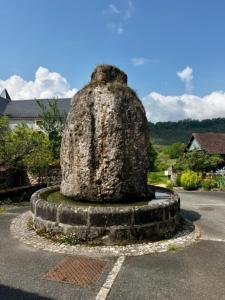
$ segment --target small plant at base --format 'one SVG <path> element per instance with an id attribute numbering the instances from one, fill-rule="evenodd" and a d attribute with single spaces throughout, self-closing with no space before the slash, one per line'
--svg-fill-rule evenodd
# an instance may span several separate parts
<path id="1" fill-rule="evenodd" d="M 47 232 L 43 229 L 37 229 L 36 232 L 36 234 L 49 240 L 53 240 L 54 241 L 53 235 L 51 233 Z"/>
<path id="2" fill-rule="evenodd" d="M 172 238 L 174 234 L 168 231 L 166 232 L 162 234 L 161 234 L 160 238 L 163 239 L 168 240 L 166 239 L 171 239 Z"/>
<path id="3" fill-rule="evenodd" d="M 172 191 L 173 191 L 173 187 L 174 187 L 173 183 L 170 181 L 168 181 L 166 185 L 167 189 L 171 190 Z"/>
<path id="4" fill-rule="evenodd" d="M 27 225 L 27 229 L 30 230 L 30 231 L 35 229 L 34 226 L 33 220 L 31 216 L 28 220 Z"/>
<path id="5" fill-rule="evenodd" d="M 0 214 L 5 212 L 5 208 L 4 207 L 0 207 Z"/>
<path id="6" fill-rule="evenodd" d="M 175 245 L 172 245 L 168 247 L 167 251 L 172 252 L 179 251 L 183 249 L 183 247 Z"/>
<path id="7" fill-rule="evenodd" d="M 70 233 L 72 234 L 65 234 L 67 235 L 61 234 L 60 233 L 59 237 L 58 241 L 62 243 L 65 243 L 71 245 L 75 245 L 80 244 L 81 241 L 76 234 Z"/>
<path id="8" fill-rule="evenodd" d="M 71 245 L 76 245 L 81 243 L 82 242 L 78 237 L 76 234 L 70 233 L 72 234 L 67 234 L 51 232 L 47 232 L 46 230 L 42 229 L 37 229 L 36 232 L 38 235 L 54 242 L 63 243 Z"/>

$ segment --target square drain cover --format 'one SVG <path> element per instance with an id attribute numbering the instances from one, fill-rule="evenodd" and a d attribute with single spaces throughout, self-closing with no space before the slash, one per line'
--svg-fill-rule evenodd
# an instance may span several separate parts
<path id="1" fill-rule="evenodd" d="M 65 282 L 85 287 L 89 286 L 97 282 L 107 262 L 105 261 L 84 257 L 80 257 L 66 256 L 63 260 L 56 265 L 52 270 L 45 274 L 44 278 L 49 280 Z"/>

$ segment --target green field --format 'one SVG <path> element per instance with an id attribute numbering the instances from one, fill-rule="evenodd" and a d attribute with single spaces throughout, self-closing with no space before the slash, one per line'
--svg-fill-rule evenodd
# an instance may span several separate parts
<path id="1" fill-rule="evenodd" d="M 159 171 L 161 172 L 149 172 L 148 175 L 148 184 L 167 184 L 168 181 L 167 176 L 164 175 L 164 171 Z"/>

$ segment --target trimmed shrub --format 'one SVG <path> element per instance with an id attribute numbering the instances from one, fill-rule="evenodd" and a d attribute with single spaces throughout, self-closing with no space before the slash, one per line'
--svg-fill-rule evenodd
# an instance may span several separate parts
<path id="1" fill-rule="evenodd" d="M 178 187 L 182 186 L 181 185 L 181 174 L 177 174 L 175 181 L 175 185 Z"/>
<path id="2" fill-rule="evenodd" d="M 203 189 L 203 190 L 210 191 L 212 189 L 217 187 L 217 185 L 214 179 L 207 178 L 203 180 L 202 181 L 201 185 Z"/>
<path id="3" fill-rule="evenodd" d="M 186 170 L 188 171 L 183 172 L 181 176 L 181 185 L 184 189 L 189 190 L 193 190 L 199 188 L 201 184 L 202 177 L 201 173 L 198 173 L 190 170 Z"/>
<path id="4" fill-rule="evenodd" d="M 216 187 L 220 189 L 221 190 L 225 190 L 225 176 L 217 176 L 216 175 L 215 180 Z"/>

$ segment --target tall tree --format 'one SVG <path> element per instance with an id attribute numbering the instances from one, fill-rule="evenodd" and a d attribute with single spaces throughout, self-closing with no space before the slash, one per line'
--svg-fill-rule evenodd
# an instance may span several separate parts
<path id="1" fill-rule="evenodd" d="M 48 101 L 48 105 L 46 105 L 40 101 L 36 100 L 41 110 L 41 112 L 39 116 L 40 119 L 39 124 L 40 128 L 44 130 L 47 134 L 49 138 L 51 145 L 51 149 L 54 159 L 59 159 L 60 155 L 60 150 L 62 135 L 66 118 L 66 112 L 62 113 L 58 108 L 57 104 L 56 99 L 52 99 L 51 101 Z"/>
<path id="2" fill-rule="evenodd" d="M 149 141 L 148 150 L 148 167 L 149 171 L 155 171 L 156 167 L 156 160 L 158 155 L 152 143 L 150 142 L 152 141 Z"/>
<path id="3" fill-rule="evenodd" d="M 182 156 L 183 156 L 185 148 L 185 144 L 180 142 L 176 142 L 178 143 L 175 143 L 167 147 L 167 149 L 165 150 L 167 154 L 168 154 L 171 159 L 176 159 Z"/>
<path id="4" fill-rule="evenodd" d="M 194 150 L 186 153 L 183 157 L 178 160 L 175 166 L 177 168 L 182 170 L 189 169 L 196 172 L 208 172 L 216 169 L 220 164 L 224 163 L 223 159 L 220 155 L 214 154 L 209 154 L 205 151 L 199 150 Z"/>
<path id="5" fill-rule="evenodd" d="M 12 131 L 6 125 L 8 120 L 0 118 L 0 137 L 1 141 L 0 146 L 0 162 L 16 172 L 20 172 L 26 170 L 30 171 L 36 175 L 38 175 L 49 165 L 52 160 L 52 157 L 50 149 L 50 145 L 48 137 L 43 132 L 39 132 L 34 130 L 30 128 L 25 124 L 20 124 L 16 126 Z"/>

